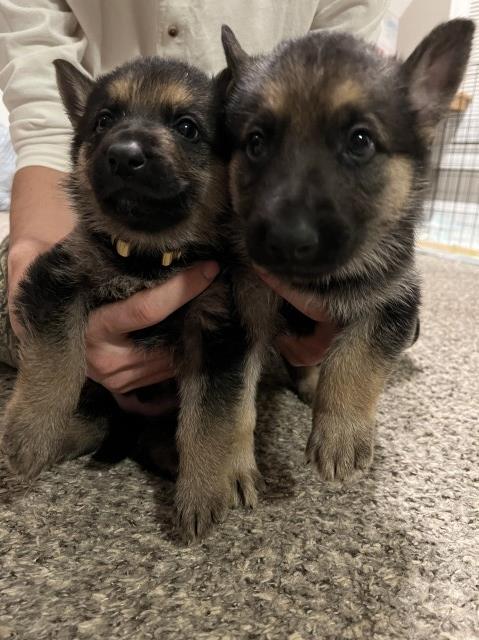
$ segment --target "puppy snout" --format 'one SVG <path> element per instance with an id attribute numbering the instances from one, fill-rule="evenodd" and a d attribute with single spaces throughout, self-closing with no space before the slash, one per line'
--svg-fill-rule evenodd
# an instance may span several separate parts
<path id="1" fill-rule="evenodd" d="M 118 141 L 111 144 L 108 149 L 107 155 L 108 164 L 111 175 L 125 177 L 135 176 L 140 174 L 147 164 L 147 159 L 140 143 L 134 140 L 128 140 L 124 141 Z"/>
<path id="2" fill-rule="evenodd" d="M 304 214 L 296 208 L 293 214 L 286 218 L 274 217 L 250 220 L 247 243 L 249 253 L 255 262 L 278 271 L 296 270 L 302 272 L 325 271 L 337 266 L 345 261 L 351 253 L 354 245 L 354 231 L 351 225 L 338 215 L 333 215 L 331 211 L 319 212 L 314 216 Z"/>
<path id="3" fill-rule="evenodd" d="M 314 264 L 318 254 L 319 244 L 319 236 L 317 230 L 307 223 L 300 220 L 295 223 L 290 225 L 277 225 L 272 227 L 266 235 L 265 242 L 265 250 L 267 259 L 273 262 L 292 262 L 297 264 L 306 265 Z"/>

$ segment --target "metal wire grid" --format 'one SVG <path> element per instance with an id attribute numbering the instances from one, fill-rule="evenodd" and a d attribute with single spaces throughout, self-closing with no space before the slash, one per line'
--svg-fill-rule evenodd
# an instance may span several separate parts
<path id="1" fill-rule="evenodd" d="M 473 99 L 465 112 L 451 112 L 442 125 L 434 146 L 432 168 L 432 185 L 429 198 L 425 201 L 424 224 L 419 235 L 420 243 L 453 247 L 466 254 L 479 256 L 479 64 L 470 65 L 463 89 Z"/>

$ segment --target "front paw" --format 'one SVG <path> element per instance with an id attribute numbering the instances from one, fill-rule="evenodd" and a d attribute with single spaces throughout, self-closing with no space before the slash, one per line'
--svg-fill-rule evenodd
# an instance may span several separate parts
<path id="1" fill-rule="evenodd" d="M 243 452 L 233 460 L 231 478 L 231 502 L 234 507 L 244 506 L 251 509 L 256 508 L 258 501 L 258 487 L 262 487 L 263 481 L 255 462 L 254 455 L 246 455 Z"/>
<path id="2" fill-rule="evenodd" d="M 309 438 L 306 450 L 306 460 L 316 465 L 321 479 L 327 481 L 348 481 L 356 478 L 369 468 L 372 462 L 374 445 L 374 424 L 365 420 L 360 420 L 325 414 L 319 414 L 314 417 L 313 429 Z"/>
<path id="3" fill-rule="evenodd" d="M 24 415 L 18 411 L 7 412 L 5 419 L 3 437 L 1 443 L 1 449 L 5 456 L 10 469 L 16 474 L 29 480 L 38 476 L 44 467 L 50 466 L 57 460 L 59 453 L 55 442 L 49 436 L 49 428 L 44 428 L 39 420 L 29 415 Z"/>
<path id="4" fill-rule="evenodd" d="M 200 483 L 198 478 L 191 479 L 179 476 L 177 484 L 175 501 L 178 527 L 183 538 L 187 543 L 203 538 L 215 524 L 222 522 L 226 516 L 227 511 L 231 505 L 231 488 L 227 478 L 209 478 Z"/>

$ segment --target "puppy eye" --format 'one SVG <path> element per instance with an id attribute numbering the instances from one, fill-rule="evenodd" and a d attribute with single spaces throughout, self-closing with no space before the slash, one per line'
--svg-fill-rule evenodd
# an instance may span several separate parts
<path id="1" fill-rule="evenodd" d="M 113 121 L 113 115 L 109 112 L 105 111 L 101 112 L 96 121 L 95 126 L 95 132 L 100 133 L 110 127 Z"/>
<path id="2" fill-rule="evenodd" d="M 366 129 L 355 127 L 349 132 L 347 145 L 349 154 L 355 158 L 362 161 L 366 161 L 372 158 L 376 150 L 376 146 L 370 133 Z"/>
<path id="3" fill-rule="evenodd" d="M 199 131 L 197 126 L 194 121 L 190 118 L 181 118 L 175 125 L 175 129 L 184 137 L 190 141 L 194 141 L 198 140 L 199 136 Z"/>
<path id="4" fill-rule="evenodd" d="M 246 152 L 248 156 L 252 161 L 257 160 L 263 156 L 266 150 L 266 145 L 264 136 L 260 131 L 256 131 L 251 133 L 247 141 L 246 148 Z"/>

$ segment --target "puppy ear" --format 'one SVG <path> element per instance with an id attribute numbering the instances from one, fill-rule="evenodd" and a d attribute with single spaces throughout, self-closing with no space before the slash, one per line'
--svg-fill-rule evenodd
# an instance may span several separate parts
<path id="1" fill-rule="evenodd" d="M 231 71 L 229 67 L 226 67 L 213 78 L 214 92 L 217 98 L 220 102 L 223 100 L 229 95 L 231 87 L 233 83 L 233 76 Z"/>
<path id="2" fill-rule="evenodd" d="M 475 27 L 473 21 L 462 19 L 457 19 L 442 24 L 435 28 L 418 46 L 403 64 L 402 68 L 406 79 L 410 102 L 417 115 L 419 124 L 422 129 L 430 134 L 446 112 L 463 77 L 470 54 Z"/>
<path id="3" fill-rule="evenodd" d="M 73 126 L 77 125 L 84 112 L 87 99 L 92 89 L 94 82 L 79 71 L 76 67 L 66 60 L 56 59 L 53 63 L 55 67 L 57 83 L 62 100 L 70 120 Z"/>
<path id="4" fill-rule="evenodd" d="M 240 70 L 245 64 L 249 58 L 248 54 L 241 47 L 233 31 L 227 25 L 223 25 L 221 31 L 221 37 L 227 63 L 233 79 L 236 77 Z"/>
<path id="5" fill-rule="evenodd" d="M 226 161 L 228 161 L 232 147 L 231 139 L 231 135 L 226 124 L 226 106 L 233 82 L 232 74 L 229 68 L 225 68 L 213 78 L 213 108 L 215 115 L 215 119 L 217 135 L 215 136 L 216 146 L 216 152 Z"/>

